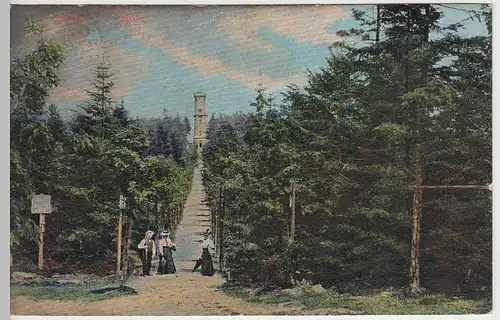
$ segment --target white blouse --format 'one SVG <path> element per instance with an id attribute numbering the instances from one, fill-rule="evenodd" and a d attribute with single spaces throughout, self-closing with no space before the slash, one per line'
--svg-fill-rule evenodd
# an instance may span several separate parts
<path id="1" fill-rule="evenodd" d="M 171 237 L 169 237 L 165 238 L 159 239 L 158 248 L 159 254 L 163 255 L 163 248 L 166 247 L 175 247 L 175 245 L 170 238 Z"/>
<path id="2" fill-rule="evenodd" d="M 138 244 L 138 248 L 141 249 L 146 249 L 147 252 L 147 250 L 146 239 L 144 239 Z M 152 257 L 153 259 L 156 255 L 155 244 L 154 240 L 150 240 L 153 242 L 152 248 L 153 247 L 152 253 Z"/>
<path id="3" fill-rule="evenodd" d="M 207 248 L 211 256 L 214 257 L 216 253 L 215 250 L 215 246 L 212 240 L 211 239 L 207 239 L 202 242 L 201 246 L 202 252 L 203 250 L 203 249 Z"/>

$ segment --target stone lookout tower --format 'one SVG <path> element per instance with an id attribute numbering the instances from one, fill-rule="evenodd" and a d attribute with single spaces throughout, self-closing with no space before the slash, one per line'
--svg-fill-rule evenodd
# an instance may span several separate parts
<path id="1" fill-rule="evenodd" d="M 206 93 L 200 92 L 194 93 L 195 103 L 194 126 L 194 137 L 193 142 L 197 147 L 198 152 L 200 152 L 206 142 L 207 115 L 206 110 Z"/>

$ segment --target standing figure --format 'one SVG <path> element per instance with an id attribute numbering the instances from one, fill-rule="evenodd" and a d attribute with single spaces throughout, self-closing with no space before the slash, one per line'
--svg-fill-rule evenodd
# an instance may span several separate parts
<path id="1" fill-rule="evenodd" d="M 173 251 L 176 251 L 176 247 L 169 236 L 170 236 L 170 233 L 166 231 L 163 232 L 162 233 L 162 240 L 164 240 L 160 243 L 161 253 L 165 260 L 165 264 L 162 270 L 163 275 L 164 274 L 172 274 L 176 273 L 176 269 L 173 258 Z"/>
<path id="2" fill-rule="evenodd" d="M 151 263 L 152 259 L 156 256 L 155 243 L 153 239 L 154 232 L 150 230 L 146 232 L 144 239 L 140 242 L 138 246 L 142 263 L 143 269 L 143 276 L 150 276 Z"/>
<path id="3" fill-rule="evenodd" d="M 163 252 L 164 252 L 163 248 L 166 244 L 166 240 L 163 236 L 163 232 L 159 234 L 158 243 L 158 255 L 159 259 L 158 264 L 157 274 L 163 274 L 164 269 L 164 265 L 163 263 L 164 257 Z"/>
<path id="4" fill-rule="evenodd" d="M 209 237 L 211 233 L 209 229 L 208 229 L 203 233 L 204 239 L 201 245 L 201 257 L 197 261 L 193 269 L 193 273 L 201 264 L 201 274 L 207 276 L 213 276 L 215 272 L 212 259 L 215 257 L 215 246 L 213 242 Z"/>

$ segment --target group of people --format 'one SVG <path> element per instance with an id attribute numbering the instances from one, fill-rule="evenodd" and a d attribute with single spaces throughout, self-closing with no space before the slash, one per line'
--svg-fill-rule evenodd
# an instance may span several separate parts
<path id="1" fill-rule="evenodd" d="M 142 264 L 143 273 L 142 276 L 145 277 L 150 275 L 152 260 L 158 255 L 159 260 L 157 274 L 173 274 L 177 272 L 172 254 L 177 250 L 176 245 L 172 242 L 169 231 L 162 231 L 158 236 L 158 245 L 157 247 L 153 237 L 156 234 L 152 231 L 148 230 L 145 234 L 145 236 L 138 245 L 139 252 Z M 215 246 L 213 242 L 210 238 L 211 233 L 209 228 L 203 234 L 203 241 L 201 241 L 200 256 L 197 260 L 192 272 L 195 272 L 201 265 L 201 275 L 210 276 L 214 275 L 215 271 L 213 264 L 213 259 L 215 256 Z"/>

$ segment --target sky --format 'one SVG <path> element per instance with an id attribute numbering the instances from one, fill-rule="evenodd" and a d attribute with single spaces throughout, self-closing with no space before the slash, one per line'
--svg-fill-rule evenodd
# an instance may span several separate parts
<path id="1" fill-rule="evenodd" d="M 34 49 L 36 43 L 25 35 L 25 17 L 37 20 L 45 27 L 45 36 L 63 46 L 66 57 L 61 73 L 61 85 L 51 93 L 49 102 L 56 104 L 64 119 L 71 117 L 78 104 L 88 98 L 82 89 L 88 88 L 96 66 L 104 57 L 111 66 L 115 85 L 112 96 L 118 103 L 123 97 L 125 106 L 133 117 L 162 117 L 164 109 L 170 115 L 186 116 L 192 120 L 194 109 L 194 92 L 201 91 L 207 93 L 207 114 L 231 114 L 237 111 L 245 112 L 254 111 L 249 103 L 255 99 L 255 90 L 260 83 L 277 99 L 290 83 L 300 86 L 307 84 L 307 70 L 315 71 L 326 65 L 326 59 L 330 54 L 328 46 L 342 40 L 335 34 L 339 30 L 360 27 L 352 18 L 351 9 L 356 8 L 373 12 L 373 5 L 235 6 L 19 6 L 11 6 L 11 42 L 12 56 Z M 444 17 L 441 22 L 445 25 L 460 21 L 469 15 L 460 9 L 477 9 L 478 5 L 452 4 L 453 9 L 443 7 Z M 482 23 L 468 21 L 460 34 L 464 36 L 486 35 L 486 29 Z"/>

